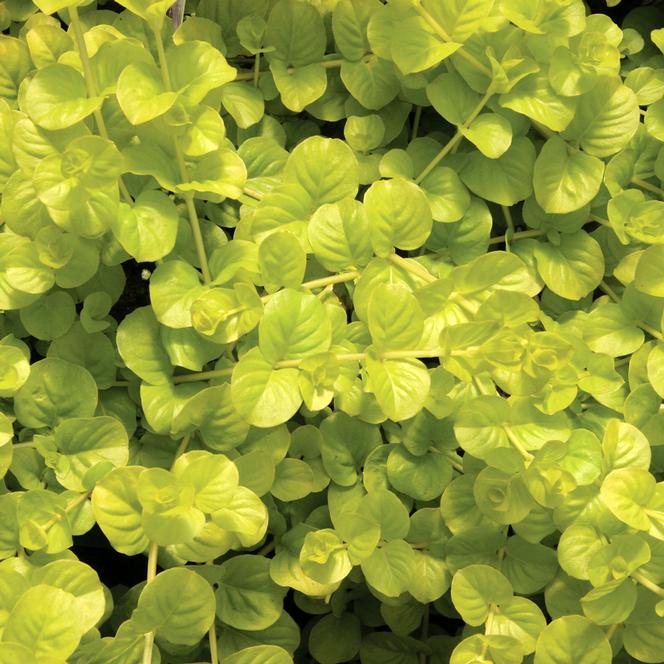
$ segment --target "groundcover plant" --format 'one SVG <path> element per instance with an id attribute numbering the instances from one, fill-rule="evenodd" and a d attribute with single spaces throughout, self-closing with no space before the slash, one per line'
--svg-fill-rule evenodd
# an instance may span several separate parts
<path id="1" fill-rule="evenodd" d="M 664 661 L 664 74 L 664 11 L 651 7 L 633 8 L 620 26 L 576 0 L 204 0 L 171 6 L 172 0 L 0 2 L 0 447 L 0 664 L 284 664 L 295 662 L 386 664 L 592 664 Z M 90 531 L 126 557 L 144 554 L 144 581 L 133 587 L 102 583 L 96 570 L 75 556 L 77 538 Z"/>

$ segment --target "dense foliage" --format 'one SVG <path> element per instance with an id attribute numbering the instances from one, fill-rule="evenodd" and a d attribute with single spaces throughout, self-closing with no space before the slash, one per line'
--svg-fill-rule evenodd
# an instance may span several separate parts
<path id="1" fill-rule="evenodd" d="M 664 61 L 664 13 L 650 6 L 629 12 L 622 28 L 577 0 L 204 0 L 170 8 L 173 0 L 122 0 L 104 5 L 85 0 L 0 1 L 0 424 L 0 663 L 79 664 L 285 664 L 295 662 L 386 664 L 586 664 L 664 662 Z M 121 555 L 147 554 L 147 583 L 109 588 L 72 552 L 77 537 L 97 527 Z"/>

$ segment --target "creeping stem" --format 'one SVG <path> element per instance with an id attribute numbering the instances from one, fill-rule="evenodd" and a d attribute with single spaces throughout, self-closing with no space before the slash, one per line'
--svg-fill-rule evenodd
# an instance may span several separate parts
<path id="1" fill-rule="evenodd" d="M 463 124 L 457 129 L 456 133 L 415 179 L 415 183 L 419 184 L 426 178 L 442 159 L 450 153 L 464 137 L 463 130 L 468 128 L 481 112 L 495 92 L 491 84 L 480 101 L 470 114 Z"/>
<path id="2" fill-rule="evenodd" d="M 148 584 L 153 581 L 156 575 L 158 552 L 158 545 L 152 541 L 149 548 L 148 557 L 147 576 L 146 580 Z M 145 641 L 142 664 L 151 664 L 154 641 L 155 634 L 153 630 L 145 634 Z"/>
<path id="3" fill-rule="evenodd" d="M 654 338 L 664 342 L 664 334 L 647 323 L 643 321 L 635 321 L 635 324 Z M 601 281 L 599 288 L 603 291 L 616 303 L 620 304 L 621 300 L 620 296 L 604 281 Z"/>
<path id="4" fill-rule="evenodd" d="M 208 284 L 211 280 L 211 275 L 199 221 L 194 202 L 194 194 L 191 192 L 184 192 L 183 195 L 187 210 L 197 255 L 200 264 L 204 282 Z M 155 30 L 154 32 L 163 83 L 166 89 L 172 90 L 172 85 L 169 72 L 163 43 L 159 32 Z M 183 153 L 175 136 L 173 136 L 173 144 L 181 181 L 185 183 L 189 182 L 189 177 Z"/>
<path id="5" fill-rule="evenodd" d="M 76 5 L 71 5 L 69 9 L 70 23 L 73 29 L 76 41 L 77 48 L 83 69 L 84 78 L 88 94 L 91 98 L 99 96 L 96 79 L 91 64 L 87 50 L 79 16 Z M 101 106 L 94 111 L 94 116 L 100 137 L 110 140 L 101 109 Z M 120 191 L 126 202 L 131 203 L 132 198 L 121 177 L 119 177 L 118 182 Z"/>

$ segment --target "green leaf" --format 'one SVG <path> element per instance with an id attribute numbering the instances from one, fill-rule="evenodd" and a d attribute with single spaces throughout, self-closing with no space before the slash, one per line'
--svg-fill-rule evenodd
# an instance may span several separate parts
<path id="1" fill-rule="evenodd" d="M 352 564 L 346 547 L 338 535 L 331 529 L 324 529 L 307 533 L 304 540 L 299 556 L 299 561 L 305 574 L 320 584 L 335 584 L 340 582 L 352 571 Z"/>
<path id="2" fill-rule="evenodd" d="M 38 70 L 25 92 L 24 107 L 31 119 L 39 126 L 49 130 L 58 130 L 70 127 L 84 119 L 101 107 L 102 97 L 87 98 L 85 82 L 80 73 L 72 67 L 62 64 L 52 64 Z"/>
<path id="3" fill-rule="evenodd" d="M 119 76 L 117 83 L 116 96 L 121 109 L 131 124 L 136 125 L 142 124 L 164 115 L 172 108 L 178 97 L 177 93 L 166 88 L 164 84 L 158 67 L 151 63 L 134 63 L 128 65 Z"/>
<path id="4" fill-rule="evenodd" d="M 304 140 L 293 149 L 287 161 L 283 174 L 284 182 L 299 184 L 309 195 L 313 207 L 326 203 L 334 203 L 348 197 L 355 198 L 359 183 L 359 176 L 357 160 L 352 151 L 342 140 L 314 136 Z"/>
<path id="5" fill-rule="evenodd" d="M 395 178 L 390 180 L 381 180 L 372 184 L 365 194 L 364 201 L 374 251 L 380 256 L 387 256 L 396 248 L 408 250 L 419 248 L 426 240 L 431 232 L 432 224 L 432 216 L 430 207 L 425 195 L 417 185 L 402 178 Z"/>
<path id="6" fill-rule="evenodd" d="M 524 654 L 529 654 L 535 651 L 536 640 L 546 625 L 546 620 L 540 608 L 532 601 L 522 597 L 513 597 L 508 601 L 502 604 L 499 612 L 494 616 L 490 630 L 487 630 L 489 634 L 498 634 L 515 638 L 521 644 Z"/>
<path id="7" fill-rule="evenodd" d="M 466 186 L 475 194 L 487 200 L 501 205 L 510 206 L 529 197 L 532 192 L 532 177 L 536 154 L 532 143 L 528 138 L 520 136 L 514 139 L 509 149 L 497 159 L 491 159 L 478 152 L 469 154 L 460 172 L 460 176 Z"/>
<path id="8" fill-rule="evenodd" d="M 245 648 L 225 658 L 226 664 L 291 664 L 292 658 L 287 651 L 278 646 L 270 645 L 260 645 L 246 648 Z"/>
<path id="9" fill-rule="evenodd" d="M 276 293 L 266 305 L 264 315 L 259 325 L 259 347 L 266 360 L 273 362 L 299 358 L 328 350 L 331 342 L 330 324 L 323 306 L 315 296 L 288 288 Z"/>
<path id="10" fill-rule="evenodd" d="M 451 590 L 452 601 L 464 620 L 469 624 L 475 626 L 481 625 L 486 621 L 492 604 L 505 605 L 512 599 L 513 592 L 510 582 L 497 570 L 487 565 L 469 565 L 455 574 L 452 581 Z"/>
<path id="11" fill-rule="evenodd" d="M 572 661 L 582 664 L 609 664 L 612 660 L 612 650 L 603 630 L 584 617 L 576 615 L 569 615 L 554 620 L 543 629 L 538 639 L 535 656 L 535 664 L 565 664 Z"/>
<path id="12" fill-rule="evenodd" d="M 338 203 L 321 205 L 313 215 L 308 225 L 308 238 L 316 258 L 327 269 L 334 271 L 363 267 L 368 263 L 372 256 L 368 222 L 365 213 L 364 208 L 360 202 L 347 198 Z"/>
<path id="13" fill-rule="evenodd" d="M 412 572 L 412 567 L 414 560 L 414 554 L 411 546 L 399 538 L 386 543 L 381 548 L 377 548 L 368 558 L 361 563 L 361 568 L 367 582 L 372 588 L 389 597 L 397 597 L 408 589 Z"/>
<path id="14" fill-rule="evenodd" d="M 127 466 L 113 471 L 95 485 L 92 495 L 92 509 L 96 520 L 99 526 L 116 550 L 127 555 L 133 555 L 143 552 L 148 548 L 149 542 L 143 531 L 141 517 L 142 509 L 137 492 L 139 477 L 144 468 L 137 466 Z"/>
<path id="15" fill-rule="evenodd" d="M 55 426 L 60 421 L 73 417 L 91 417 L 97 406 L 97 386 L 93 378 L 84 368 L 56 358 L 46 358 L 32 365 L 29 377 L 13 398 L 17 419 L 26 427 L 38 428 Z M 74 393 L 69 387 L 73 385 L 77 386 Z"/>
<path id="16" fill-rule="evenodd" d="M 159 334 L 159 324 L 151 308 L 143 307 L 135 310 L 126 317 L 118 326 L 117 337 L 117 344 L 118 350 L 127 367 L 145 381 L 152 384 L 162 384 L 168 382 L 172 371 L 171 363 L 161 344 Z"/>
<path id="17" fill-rule="evenodd" d="M 309 650 L 320 664 L 337 664 L 351 660 L 357 655 L 361 644 L 361 624 L 359 619 L 353 614 L 345 612 L 338 616 L 330 614 L 319 619 L 312 629 L 309 636 Z"/>
<path id="18" fill-rule="evenodd" d="M 661 261 L 664 256 L 664 246 L 658 245 L 654 245 L 646 249 L 639 258 L 634 276 L 634 284 L 637 289 L 642 292 L 657 297 L 664 297 L 664 263 Z"/>
<path id="19" fill-rule="evenodd" d="M 412 293 L 404 284 L 382 284 L 373 291 L 369 303 L 367 324 L 375 347 L 382 351 L 397 350 L 406 348 L 417 347 L 424 331 L 424 314 L 416 299 Z"/>
<path id="20" fill-rule="evenodd" d="M 632 90 L 616 80 L 603 85 L 597 85 L 590 91 L 580 97 L 573 119 L 563 133 L 563 138 L 578 142 L 581 148 L 590 155 L 597 157 L 605 157 L 615 154 L 627 145 L 639 126 L 639 110 L 636 96 Z"/>
<path id="21" fill-rule="evenodd" d="M 185 328 L 191 326 L 191 307 L 193 303 L 204 290 L 200 282 L 199 272 L 188 263 L 180 260 L 162 262 L 153 273 L 150 280 L 150 298 L 155 316 L 160 323 L 171 328 Z"/>
<path id="22" fill-rule="evenodd" d="M 283 598 L 286 591 L 275 584 L 269 576 L 269 560 L 263 557 L 248 555 L 240 555 L 222 563 L 219 569 L 219 587 L 216 592 L 216 612 L 221 621 L 238 629 L 253 630 L 266 629 L 278 620 L 283 610 Z"/>
<path id="23" fill-rule="evenodd" d="M 281 95 L 281 100 L 285 107 L 294 112 L 299 113 L 307 106 L 312 104 L 324 94 L 327 86 L 327 76 L 325 68 L 320 64 L 314 63 L 298 67 L 292 70 L 279 60 L 270 62 L 270 69 L 277 89 Z"/>
<path id="24" fill-rule="evenodd" d="M 538 242 L 534 250 L 534 255 L 539 272 L 549 289 L 562 297 L 572 300 L 578 300 L 590 293 L 598 286 L 604 275 L 604 258 L 600 247 L 596 240 L 583 231 L 577 233 L 560 235 L 558 245 Z"/>
<path id="25" fill-rule="evenodd" d="M 142 632 L 156 631 L 158 637 L 162 637 L 175 644 L 186 645 L 195 645 L 206 633 L 214 621 L 215 613 L 215 599 L 211 586 L 203 577 L 191 570 L 181 567 L 167 570 L 160 573 L 144 587 L 138 599 L 138 604 L 132 616 L 132 620 L 138 630 Z"/>
<path id="26" fill-rule="evenodd" d="M 452 467 L 446 458 L 439 454 L 427 454 L 420 456 L 415 456 L 411 454 L 402 447 L 397 447 L 390 452 L 387 462 L 387 473 L 390 484 L 397 490 L 418 500 L 429 501 L 439 497 L 452 478 Z"/>
<path id="27" fill-rule="evenodd" d="M 139 262 L 155 261 L 161 259 L 172 251 L 175 245 L 178 225 L 178 214 L 176 206 L 164 193 L 156 191 L 144 191 L 135 200 L 132 206 L 120 205 L 119 213 L 112 223 L 111 228 L 114 236 L 126 251 Z"/>
<path id="28" fill-rule="evenodd" d="M 295 235 L 287 231 L 278 231 L 267 236 L 259 246 L 258 257 L 261 275 L 266 286 L 271 292 L 280 287 L 297 288 L 302 282 L 306 268 L 306 254 L 300 242 Z"/>
<path id="29" fill-rule="evenodd" d="M 28 589 L 21 597 L 11 611 L 3 630 L 3 641 L 22 645 L 31 652 L 35 658 L 50 657 L 68 658 L 77 648 L 83 632 L 75 597 L 70 593 L 49 585 L 40 584 Z"/>
<path id="30" fill-rule="evenodd" d="M 267 56 L 272 60 L 281 60 L 287 65 L 298 67 L 322 60 L 326 45 L 326 36 L 322 17 L 315 7 L 299 0 L 280 0 L 273 8 L 268 18 L 265 39 L 265 43 L 275 49 Z"/>
<path id="31" fill-rule="evenodd" d="M 555 135 L 546 142 L 536 160 L 533 174 L 534 180 L 534 191 L 538 204 L 548 213 L 565 214 L 581 208 L 592 200 L 599 192 L 604 171 L 604 163 L 599 159 L 575 150 Z"/>
<path id="32" fill-rule="evenodd" d="M 367 383 L 367 389 L 374 393 L 377 401 L 386 416 L 394 421 L 400 421 L 414 416 L 423 406 L 428 396 L 431 382 L 429 374 L 424 364 L 419 360 L 407 358 L 401 359 L 382 359 L 371 351 L 367 356 L 365 362 L 368 376 Z"/>
<path id="33" fill-rule="evenodd" d="M 509 122 L 504 116 L 494 113 L 483 113 L 476 118 L 468 127 L 462 127 L 461 131 L 465 138 L 474 144 L 480 151 L 485 156 L 492 159 L 496 159 L 503 155 L 510 147 L 512 140 L 512 127 Z"/>
<path id="34" fill-rule="evenodd" d="M 240 82 L 225 84 L 221 91 L 222 104 L 240 128 L 246 128 L 256 124 L 261 120 L 264 114 L 264 100 L 262 94 L 255 88 L 249 84 Z"/>
<path id="35" fill-rule="evenodd" d="M 56 427 L 54 440 L 58 455 L 55 467 L 55 474 L 59 482 L 66 488 L 76 491 L 87 491 L 100 477 L 100 472 L 107 472 L 116 467 L 125 465 L 128 460 L 128 441 L 126 431 L 120 422 L 112 417 L 103 416 L 87 418 L 67 418 Z"/>

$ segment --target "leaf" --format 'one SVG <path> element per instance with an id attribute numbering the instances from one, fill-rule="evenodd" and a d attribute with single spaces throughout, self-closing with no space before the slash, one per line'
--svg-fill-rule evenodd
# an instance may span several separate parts
<path id="1" fill-rule="evenodd" d="M 34 428 L 51 427 L 68 417 L 92 417 L 97 405 L 97 385 L 92 377 L 84 368 L 56 358 L 46 358 L 32 365 L 29 377 L 15 395 L 14 402 L 17 417 L 24 426 Z M 76 393 L 69 390 L 71 385 L 76 385 Z"/>
<path id="2" fill-rule="evenodd" d="M 64 129 L 77 123 L 89 116 L 101 106 L 102 98 L 98 97 L 87 98 L 85 82 L 80 73 L 74 68 L 64 64 L 52 64 L 38 70 L 27 89 L 24 103 L 26 111 L 32 120 L 39 126 L 49 130 L 55 130 Z"/>
<path id="3" fill-rule="evenodd" d="M 134 310 L 118 325 L 117 338 L 118 351 L 130 370 L 149 383 L 158 385 L 168 382 L 172 371 L 171 363 L 161 344 L 159 334 L 159 325 L 153 312 L 148 306 Z"/>
<path id="4" fill-rule="evenodd" d="M 525 137 L 518 137 L 513 140 L 509 149 L 497 159 L 490 159 L 478 152 L 471 153 L 466 160 L 460 172 L 460 176 L 465 185 L 475 194 L 487 200 L 501 205 L 510 206 L 529 197 L 532 192 L 532 175 L 536 156 L 534 147 L 531 141 Z"/>
<path id="5" fill-rule="evenodd" d="M 116 96 L 121 109 L 131 124 L 139 125 L 164 115 L 172 108 L 179 95 L 165 86 L 158 67 L 151 63 L 132 63 L 125 68 L 120 75 L 117 82 Z"/>
<path id="6" fill-rule="evenodd" d="M 292 659 L 288 652 L 279 646 L 269 645 L 259 645 L 243 649 L 225 658 L 226 664 L 290 664 Z"/>
<path id="7" fill-rule="evenodd" d="M 216 615 L 225 623 L 239 629 L 254 630 L 265 629 L 276 622 L 282 613 L 283 598 L 286 591 L 275 584 L 269 576 L 269 562 L 266 558 L 249 555 L 239 555 L 221 564 L 219 572 L 219 587 L 216 592 Z"/>
<path id="8" fill-rule="evenodd" d="M 314 207 L 326 203 L 334 203 L 348 197 L 354 198 L 359 184 L 359 175 L 357 161 L 352 151 L 342 140 L 314 136 L 304 140 L 292 150 L 286 164 L 283 174 L 284 182 L 299 184 L 308 194 Z"/>
<path id="9" fill-rule="evenodd" d="M 364 267 L 372 257 L 368 223 L 364 208 L 360 202 L 347 198 L 337 203 L 321 205 L 313 215 L 308 225 L 308 238 L 316 257 L 327 270 L 339 271 L 356 267 Z"/>
<path id="10" fill-rule="evenodd" d="M 576 233 L 561 235 L 557 246 L 551 243 L 538 243 L 534 250 L 538 271 L 547 285 L 553 292 L 562 297 L 573 300 L 579 300 L 597 287 L 604 276 L 604 258 L 598 243 L 583 230 Z"/>
<path id="11" fill-rule="evenodd" d="M 294 112 L 300 112 L 306 107 L 318 100 L 325 92 L 327 85 L 327 76 L 325 68 L 321 64 L 313 63 L 290 70 L 282 61 L 277 60 L 270 63 L 270 69 L 277 89 L 280 93 L 282 102 L 286 108 Z"/>
<path id="12" fill-rule="evenodd" d="M 568 615 L 554 620 L 543 629 L 537 641 L 534 664 L 561 664 L 573 661 L 582 664 L 609 664 L 612 660 L 612 650 L 603 630 L 584 617 L 576 615 Z"/>
<path id="13" fill-rule="evenodd" d="M 364 203 L 371 235 L 371 242 L 378 256 L 387 256 L 392 252 L 394 247 L 407 250 L 419 248 L 429 236 L 432 226 L 432 215 L 426 196 L 415 184 L 402 178 L 395 178 L 390 180 L 381 180 L 372 184 L 365 194 Z"/>
<path id="14" fill-rule="evenodd" d="M 664 270 L 662 259 L 664 256 L 664 246 L 658 245 L 654 245 L 647 248 L 639 258 L 634 276 L 634 284 L 637 289 L 642 292 L 657 297 L 664 297 L 664 276 L 662 273 Z"/>
<path id="15" fill-rule="evenodd" d="M 110 227 L 114 236 L 126 251 L 139 262 L 146 262 L 158 260 L 169 254 L 175 246 L 178 224 L 178 212 L 173 202 L 163 192 L 153 191 L 145 191 L 138 196 L 131 207 L 121 205 L 119 213 Z"/>
<path id="16" fill-rule="evenodd" d="M 345 612 L 339 616 L 327 615 L 318 620 L 312 629 L 309 636 L 309 652 L 322 664 L 335 664 L 351 660 L 358 653 L 361 643 L 361 624 L 359 619 L 353 614 Z"/>
<path id="17" fill-rule="evenodd" d="M 411 546 L 399 538 L 389 542 L 377 549 L 365 560 L 360 565 L 367 582 L 377 591 L 389 597 L 397 597 L 407 590 L 412 572 L 412 566 L 414 559 L 414 554 Z"/>
<path id="18" fill-rule="evenodd" d="M 132 620 L 138 630 L 144 633 L 153 631 L 173 644 L 194 645 L 204 636 L 214 621 L 215 611 L 215 599 L 211 586 L 203 577 L 191 570 L 181 567 L 167 570 L 160 573 L 144 587 L 138 599 L 138 604 L 132 615 Z"/>
<path id="19" fill-rule="evenodd" d="M 396 350 L 405 348 L 416 347 L 422 336 L 424 328 L 424 315 L 416 299 L 408 288 L 401 284 L 383 284 L 374 290 L 369 302 L 368 317 L 367 324 L 375 347 L 380 350 Z"/>
<path id="20" fill-rule="evenodd" d="M 299 358 L 328 350 L 331 342 L 330 325 L 323 306 L 315 296 L 288 288 L 276 293 L 266 305 L 264 314 L 259 326 L 259 346 L 266 360 L 273 362 Z"/>
<path id="21" fill-rule="evenodd" d="M 264 114 L 264 101 L 263 97 L 257 89 L 246 83 L 237 82 L 224 85 L 221 91 L 221 97 L 224 107 L 235 121 L 238 126 L 242 128 L 246 128 L 256 124 L 260 121 Z"/>
<path id="22" fill-rule="evenodd" d="M 76 491 L 87 491 L 100 477 L 100 469 L 106 472 L 126 464 L 128 460 L 128 441 L 126 431 L 120 422 L 112 417 L 103 416 L 87 418 L 67 418 L 56 427 L 54 441 L 59 456 L 55 466 L 55 473 L 58 480 L 64 487 Z"/>
<path id="23" fill-rule="evenodd" d="M 74 596 L 70 593 L 49 585 L 35 585 L 23 594 L 10 613 L 3 632 L 3 641 L 24 645 L 36 658 L 51 657 L 69 658 L 77 647 L 83 633 Z"/>
<path id="24" fill-rule="evenodd" d="M 590 91 L 580 97 L 574 117 L 562 135 L 567 140 L 577 142 L 585 152 L 595 157 L 606 157 L 616 153 L 626 146 L 638 128 L 639 122 L 639 110 L 636 96 L 632 90 L 616 80 L 605 85 L 597 85 Z"/>
<path id="25" fill-rule="evenodd" d="M 414 416 L 422 407 L 429 393 L 430 385 L 430 377 L 423 363 L 419 360 L 407 358 L 403 359 L 381 359 L 372 353 L 368 353 L 365 362 L 368 375 L 368 387 L 375 395 L 378 403 L 386 416 L 394 421 L 400 421 Z"/>
<path id="26" fill-rule="evenodd" d="M 512 128 L 508 120 L 501 115 L 494 113 L 482 113 L 466 128 L 462 127 L 461 131 L 465 138 L 474 144 L 480 151 L 485 156 L 492 159 L 496 159 L 503 155 L 510 147 L 512 140 Z"/>
<path id="27" fill-rule="evenodd" d="M 599 192 L 605 167 L 601 160 L 574 150 L 564 141 L 555 135 L 546 142 L 536 160 L 533 174 L 534 180 L 534 191 L 538 204 L 548 213 L 565 214 L 581 208 L 592 200 Z"/>
<path id="28" fill-rule="evenodd" d="M 153 273 L 150 280 L 150 298 L 155 316 L 160 323 L 172 328 L 185 328 L 191 326 L 191 308 L 194 301 L 203 293 L 204 289 L 200 282 L 199 272 L 188 263 L 178 260 L 162 262 Z"/>
<path id="29" fill-rule="evenodd" d="M 279 287 L 297 288 L 302 282 L 306 268 L 306 254 L 299 240 L 291 233 L 287 231 L 278 231 L 267 236 L 259 246 L 258 257 L 259 265 L 264 282 L 270 290 L 275 290 Z"/>
<path id="30" fill-rule="evenodd" d="M 451 590 L 452 601 L 464 620 L 469 624 L 475 626 L 483 624 L 487 619 L 491 604 L 503 605 L 511 600 L 513 593 L 512 588 L 508 580 L 496 569 L 487 565 L 469 565 L 455 574 L 452 581 Z"/>
<path id="31" fill-rule="evenodd" d="M 133 555 L 143 552 L 148 548 L 149 542 L 143 531 L 141 517 L 142 509 L 137 492 L 139 477 L 144 468 L 137 466 L 127 466 L 113 471 L 95 485 L 92 495 L 92 509 L 97 523 L 116 550 L 127 555 Z"/>

